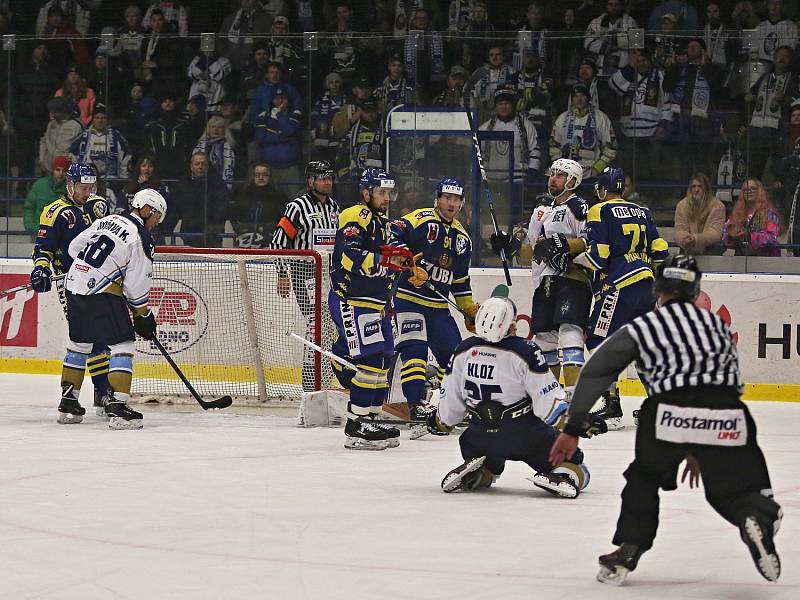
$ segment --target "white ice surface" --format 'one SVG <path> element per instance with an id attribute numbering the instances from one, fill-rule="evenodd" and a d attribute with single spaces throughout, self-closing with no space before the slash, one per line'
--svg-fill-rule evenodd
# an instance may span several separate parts
<path id="1" fill-rule="evenodd" d="M 777 496 L 786 514 L 777 542 L 784 573 L 776 585 L 760 578 L 736 530 L 707 507 L 701 490 L 662 493 L 661 525 L 656 543 L 622 589 L 596 583 L 597 556 L 610 550 L 623 482 L 621 473 L 632 457 L 633 430 L 614 432 L 582 443 L 592 475 L 591 486 L 575 501 L 548 496 L 524 479 L 532 472 L 521 463 L 510 463 L 491 491 L 473 494 L 443 494 L 438 485 L 446 472 L 460 463 L 457 436 L 409 441 L 404 431 L 401 447 L 380 452 L 345 451 L 341 429 L 298 429 L 294 418 L 233 410 L 211 414 L 145 407 L 145 428 L 140 431 L 109 431 L 104 421 L 89 413 L 83 424 L 63 427 L 55 422 L 58 386 L 56 377 L 1 374 L 0 385 L 0 599 L 256 599 L 503 599 L 678 598 L 800 599 L 800 497 L 799 404 L 751 403 Z M 637 404 L 634 399 L 625 399 L 626 413 Z"/>

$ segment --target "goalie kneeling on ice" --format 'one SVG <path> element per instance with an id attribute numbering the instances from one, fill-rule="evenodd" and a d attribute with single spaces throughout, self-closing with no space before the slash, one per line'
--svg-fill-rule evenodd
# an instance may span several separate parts
<path id="1" fill-rule="evenodd" d="M 298 417 L 298 425 L 304 427 L 336 427 L 343 426 L 347 418 L 347 407 L 349 399 L 349 393 L 343 390 L 323 390 L 314 392 L 304 392 L 301 399 Z"/>

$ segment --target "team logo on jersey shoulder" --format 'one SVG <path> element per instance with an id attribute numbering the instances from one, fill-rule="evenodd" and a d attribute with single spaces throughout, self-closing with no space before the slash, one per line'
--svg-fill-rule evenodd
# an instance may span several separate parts
<path id="1" fill-rule="evenodd" d="M 360 219 L 366 219 L 370 216 L 370 212 L 368 208 L 363 208 L 359 211 L 358 215 Z"/>
<path id="2" fill-rule="evenodd" d="M 97 219 L 103 218 L 108 213 L 106 202 L 102 201 L 98 201 L 93 205 L 92 210 Z"/>
<path id="3" fill-rule="evenodd" d="M 457 255 L 462 255 L 466 251 L 469 242 L 467 238 L 461 234 L 456 237 L 456 242 L 455 247 Z"/>
<path id="4" fill-rule="evenodd" d="M 535 219 L 538 221 L 542 221 L 546 213 L 546 211 L 540 208 L 540 209 L 536 211 L 536 214 Z"/>
<path id="5" fill-rule="evenodd" d="M 77 221 L 75 216 L 73 212 L 69 210 L 61 211 L 61 216 L 66 220 L 68 225 L 68 229 L 72 229 L 75 225 Z"/>
<path id="6" fill-rule="evenodd" d="M 356 226 L 352 225 L 347 227 L 343 230 L 343 235 L 346 237 L 357 237 L 360 233 L 360 229 Z"/>

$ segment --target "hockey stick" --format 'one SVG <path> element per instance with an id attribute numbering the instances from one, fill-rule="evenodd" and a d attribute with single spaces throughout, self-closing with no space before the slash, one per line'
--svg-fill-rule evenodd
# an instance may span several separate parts
<path id="1" fill-rule="evenodd" d="M 466 318 L 470 319 L 474 318 L 463 309 L 456 303 L 446 296 L 437 290 L 434 285 L 427 281 L 423 284 L 425 288 L 434 293 L 447 303 Z"/>
<path id="2" fill-rule="evenodd" d="M 289 332 L 289 335 L 315 351 L 349 369 L 353 370 L 357 370 L 356 366 L 347 360 L 336 355 L 331 352 L 327 351 L 310 341 L 298 335 L 293 332 Z"/>
<path id="3" fill-rule="evenodd" d="M 215 409 L 223 409 L 232 405 L 232 396 L 226 395 L 216 400 L 210 401 L 204 401 L 165 349 L 156 336 L 149 340 L 153 342 L 176 373 L 185 385 L 193 397 L 204 410 Z"/>
<path id="4" fill-rule="evenodd" d="M 32 288 L 32 283 L 29 283 L 5 290 L 0 292 L 0 297 L 4 297 L 13 294 L 17 292 L 26 290 Z M 50 281 L 53 282 L 61 280 L 66 277 L 67 273 L 63 273 L 58 275 L 51 277 Z"/>
<path id="5" fill-rule="evenodd" d="M 493 200 L 493 196 L 488 182 L 476 129 L 473 122 L 471 112 L 468 103 L 468 96 L 465 96 L 465 110 L 472 136 L 473 145 L 475 152 L 481 178 L 486 196 L 493 227 L 496 235 L 500 238 L 500 230 L 497 223 L 497 219 Z M 508 286 L 512 286 L 512 282 L 509 269 L 509 266 L 504 248 L 500 248 L 500 256 L 506 280 Z"/>

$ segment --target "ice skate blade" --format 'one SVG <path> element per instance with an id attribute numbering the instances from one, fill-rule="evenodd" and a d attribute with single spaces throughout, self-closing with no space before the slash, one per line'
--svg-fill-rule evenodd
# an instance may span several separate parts
<path id="1" fill-rule="evenodd" d="M 76 424 L 81 423 L 83 419 L 83 415 L 76 415 L 69 413 L 60 413 L 56 421 L 60 424 Z"/>
<path id="2" fill-rule="evenodd" d="M 443 492 L 450 493 L 461 489 L 464 477 L 469 474 L 482 468 L 487 457 L 484 456 L 472 459 L 462 466 L 448 473 L 442 481 L 441 485 Z"/>
<path id="3" fill-rule="evenodd" d="M 126 420 L 120 417 L 110 417 L 108 423 L 109 429 L 116 430 L 128 430 L 143 429 L 143 419 L 138 419 Z"/>
<path id="4" fill-rule="evenodd" d="M 427 428 L 427 424 L 413 423 L 409 423 L 409 439 L 414 440 L 422 438 L 430 433 Z"/>
<path id="5" fill-rule="evenodd" d="M 760 525 L 756 519 L 752 517 L 748 517 L 745 521 L 744 528 L 745 534 L 749 540 L 747 544 L 750 549 L 757 568 L 762 576 L 769 581 L 774 582 L 780 577 L 780 560 L 776 553 L 770 553 L 764 544 L 764 534 Z"/>
<path id="6" fill-rule="evenodd" d="M 344 446 L 346 449 L 355 450 L 361 450 L 376 451 L 385 450 L 389 447 L 387 440 L 365 440 L 361 438 L 347 437 Z"/>
<path id="7" fill-rule="evenodd" d="M 605 419 L 605 422 L 608 428 L 608 431 L 613 431 L 624 430 L 625 426 L 622 421 L 622 417 L 616 417 L 612 418 Z"/>
<path id="8" fill-rule="evenodd" d="M 579 491 L 575 485 L 565 481 L 554 482 L 543 476 L 538 474 L 531 477 L 526 478 L 532 482 L 535 486 L 559 497 L 573 499 L 579 495 Z"/>
<path id="9" fill-rule="evenodd" d="M 625 582 L 627 576 L 630 570 L 622 566 L 619 566 L 612 568 L 601 566 L 600 570 L 597 575 L 597 579 L 599 582 L 617 586 L 622 586 Z"/>

